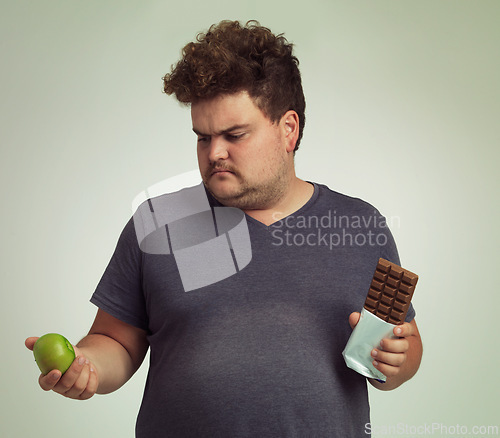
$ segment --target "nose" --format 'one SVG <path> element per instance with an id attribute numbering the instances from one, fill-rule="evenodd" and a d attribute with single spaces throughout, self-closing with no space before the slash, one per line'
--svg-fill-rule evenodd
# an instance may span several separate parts
<path id="1" fill-rule="evenodd" d="M 219 160 L 223 160 L 228 158 L 228 146 L 224 139 L 219 137 L 213 136 L 210 143 L 209 158 L 210 162 L 215 162 Z"/>

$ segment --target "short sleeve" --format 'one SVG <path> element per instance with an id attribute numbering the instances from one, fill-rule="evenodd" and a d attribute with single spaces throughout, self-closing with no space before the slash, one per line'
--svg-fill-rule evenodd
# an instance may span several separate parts
<path id="1" fill-rule="evenodd" d="M 125 226 L 119 238 L 114 252 L 109 263 L 90 300 L 94 304 L 104 311 L 124 322 L 145 330 L 148 330 L 148 318 L 142 284 L 142 260 L 143 254 L 139 248 L 132 217 Z"/>

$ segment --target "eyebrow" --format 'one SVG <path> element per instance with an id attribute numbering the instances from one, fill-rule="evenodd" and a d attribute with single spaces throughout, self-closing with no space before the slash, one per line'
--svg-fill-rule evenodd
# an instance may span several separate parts
<path id="1" fill-rule="evenodd" d="M 247 124 L 238 124 L 230 127 L 221 131 L 215 133 L 215 135 L 223 135 L 241 129 L 246 129 L 251 125 Z M 206 134 L 202 133 L 195 128 L 193 127 L 192 129 L 194 133 L 200 136 L 210 136 L 210 134 Z"/>

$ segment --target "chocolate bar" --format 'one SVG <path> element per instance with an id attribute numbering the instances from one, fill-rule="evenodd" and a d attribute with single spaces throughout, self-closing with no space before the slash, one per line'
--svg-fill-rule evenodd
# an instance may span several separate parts
<path id="1" fill-rule="evenodd" d="M 365 301 L 364 308 L 386 322 L 393 324 L 398 325 L 403 323 L 407 314 L 416 284 L 419 276 L 397 265 L 384 259 L 380 258 L 377 265 L 367 296 Z"/>

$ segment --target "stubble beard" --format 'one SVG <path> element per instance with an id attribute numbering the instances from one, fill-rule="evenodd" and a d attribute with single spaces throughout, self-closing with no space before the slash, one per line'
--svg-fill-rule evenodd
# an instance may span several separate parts
<path id="1" fill-rule="evenodd" d="M 232 193 L 224 194 L 216 193 L 211 189 L 209 183 L 210 175 L 204 177 L 203 180 L 205 186 L 215 199 L 225 206 L 238 208 L 242 210 L 262 210 L 271 208 L 279 202 L 285 196 L 289 181 L 288 163 L 284 157 L 282 157 L 274 174 L 265 181 L 258 182 L 253 184 L 244 179 L 237 171 L 233 171 L 233 177 L 238 179 L 240 183 L 238 187 L 234 189 Z"/>

